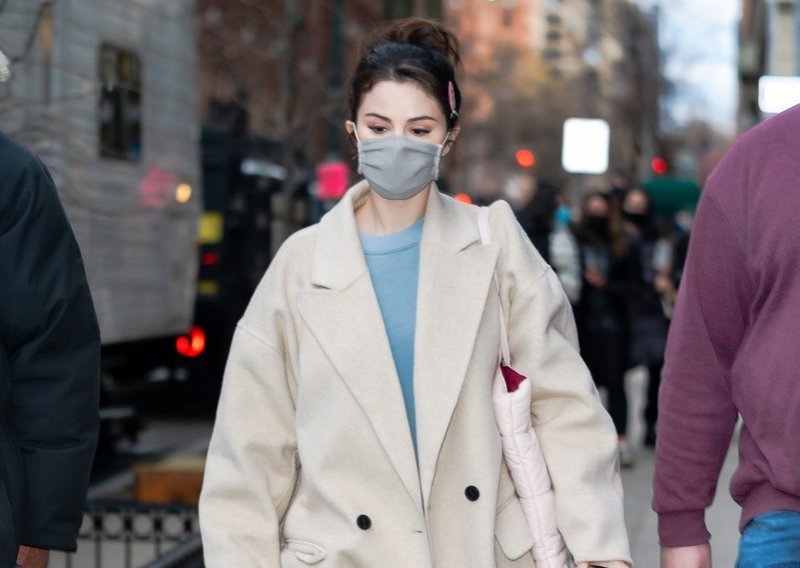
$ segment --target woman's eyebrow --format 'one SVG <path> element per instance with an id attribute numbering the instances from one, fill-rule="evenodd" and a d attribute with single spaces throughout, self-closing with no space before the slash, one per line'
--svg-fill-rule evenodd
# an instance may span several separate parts
<path id="1" fill-rule="evenodd" d="M 365 116 L 372 116 L 390 123 L 392 122 L 391 119 L 385 116 L 378 114 L 379 113 L 369 112 L 371 113 L 366 113 Z"/>
<path id="2" fill-rule="evenodd" d="M 415 122 L 423 120 L 429 120 L 437 122 L 437 118 L 427 115 L 423 115 L 411 118 L 406 121 L 409 123 Z M 383 115 L 374 112 L 370 112 L 365 114 L 365 116 L 371 116 L 387 122 L 392 123 L 391 119 Z"/>

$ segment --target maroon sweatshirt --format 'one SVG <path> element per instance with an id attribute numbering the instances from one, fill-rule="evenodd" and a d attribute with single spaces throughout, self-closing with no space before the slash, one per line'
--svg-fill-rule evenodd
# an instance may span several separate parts
<path id="1" fill-rule="evenodd" d="M 670 330 L 660 396 L 653 507 L 659 517 L 659 533 L 661 546 L 685 546 L 705 543 L 710 537 L 704 523 L 704 511 L 711 503 L 738 414 L 744 419 L 739 448 L 740 461 L 730 485 L 731 496 L 742 506 L 740 529 L 754 516 L 776 509 L 800 510 L 800 105 L 749 130 L 727 153 L 707 183 L 698 208 L 675 314 Z"/>

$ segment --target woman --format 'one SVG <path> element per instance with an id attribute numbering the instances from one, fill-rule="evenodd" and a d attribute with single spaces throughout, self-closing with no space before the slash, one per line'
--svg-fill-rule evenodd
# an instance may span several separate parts
<path id="1" fill-rule="evenodd" d="M 654 447 L 656 438 L 657 400 L 669 324 L 664 309 L 664 300 L 671 301 L 677 292 L 672 277 L 672 249 L 670 241 L 659 238 L 649 194 L 640 188 L 633 188 L 626 193 L 622 203 L 622 208 L 626 231 L 629 237 L 631 277 L 630 292 L 627 296 L 631 333 L 630 354 L 630 364 L 645 366 L 648 372 L 647 400 L 644 413 L 645 425 L 644 446 Z"/>
<path id="2" fill-rule="evenodd" d="M 492 410 L 491 385 L 498 362 L 499 329 L 497 292 L 491 288 L 495 271 L 501 279 L 516 367 L 534 380 L 536 399 L 532 409 L 555 485 L 559 526 L 577 561 L 629 561 L 612 427 L 577 353 L 570 311 L 556 278 L 536 254 L 505 203 L 491 207 L 492 245 L 481 245 L 475 209 L 439 194 L 435 184 L 440 156 L 448 154 L 460 132 L 458 116 L 461 100 L 454 73 L 458 60 L 456 37 L 438 25 L 416 19 L 398 22 L 366 44 L 351 83 L 350 116 L 346 127 L 358 148 L 359 170 L 365 176 L 319 224 L 296 234 L 281 247 L 238 327 L 230 353 L 199 506 L 207 566 L 259 566 L 428 567 L 433 566 L 532 567 L 531 538 L 504 462 Z"/>
<path id="3" fill-rule="evenodd" d="M 602 193 L 590 193 L 583 201 L 582 216 L 576 230 L 583 270 L 583 283 L 575 314 L 580 340 L 580 351 L 596 383 L 607 390 L 609 412 L 616 428 L 619 444 L 620 462 L 623 467 L 633 466 L 633 454 L 627 438 L 627 399 L 624 386 L 629 340 L 628 322 L 626 308 L 629 274 L 627 245 L 618 212 L 609 196 Z"/>

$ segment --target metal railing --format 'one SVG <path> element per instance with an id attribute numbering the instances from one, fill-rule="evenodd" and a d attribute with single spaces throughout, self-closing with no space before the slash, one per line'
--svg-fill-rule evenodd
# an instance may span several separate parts
<path id="1" fill-rule="evenodd" d="M 188 505 L 146 504 L 128 501 L 111 501 L 101 500 L 88 503 L 79 537 L 78 552 L 63 555 L 63 564 L 59 564 L 56 557 L 51 562 L 50 567 L 81 568 L 203 568 L 202 547 L 200 540 L 197 507 Z"/>

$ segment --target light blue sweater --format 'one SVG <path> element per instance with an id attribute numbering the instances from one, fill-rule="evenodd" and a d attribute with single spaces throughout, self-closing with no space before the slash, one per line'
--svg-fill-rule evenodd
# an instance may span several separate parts
<path id="1" fill-rule="evenodd" d="M 360 235 L 361 243 L 379 304 L 404 398 L 411 433 L 415 451 L 417 447 L 414 398 L 413 376 L 417 294 L 419 270 L 420 241 L 424 222 L 422 219 L 413 225 L 399 232 L 383 236 Z"/>

